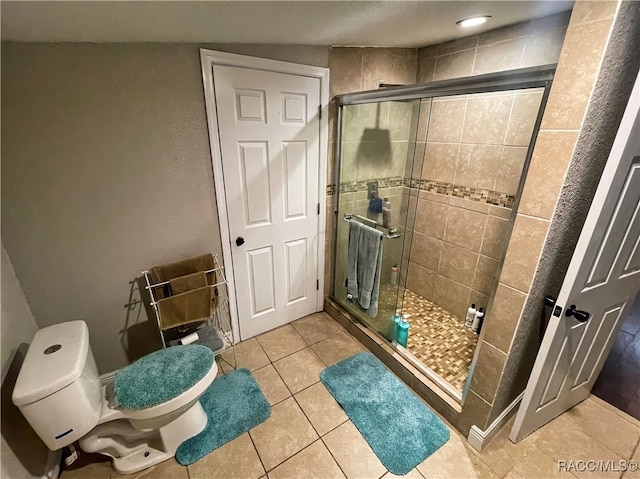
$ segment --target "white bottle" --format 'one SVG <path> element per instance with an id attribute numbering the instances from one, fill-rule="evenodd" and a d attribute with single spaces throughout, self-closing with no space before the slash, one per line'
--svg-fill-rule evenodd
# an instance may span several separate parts
<path id="1" fill-rule="evenodd" d="M 479 309 L 475 314 L 472 325 L 472 331 L 477 332 L 479 328 L 479 326 L 484 316 L 483 308 L 479 308 Z"/>
<path id="2" fill-rule="evenodd" d="M 471 328 L 476 313 L 476 309 L 475 304 L 473 304 L 468 308 L 465 319 L 465 325 L 467 328 Z"/>
<path id="3" fill-rule="evenodd" d="M 397 264 L 394 264 L 391 268 L 391 270 L 389 282 L 391 285 L 397 285 L 398 281 L 398 269 Z"/>

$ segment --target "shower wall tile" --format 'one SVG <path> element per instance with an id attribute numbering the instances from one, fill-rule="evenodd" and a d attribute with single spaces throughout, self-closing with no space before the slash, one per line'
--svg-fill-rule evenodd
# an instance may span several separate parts
<path id="1" fill-rule="evenodd" d="M 556 63 L 560 55 L 562 45 L 566 32 L 566 23 L 563 27 L 554 29 L 546 32 L 537 32 L 529 36 L 527 40 L 523 57 L 522 68 L 527 67 L 550 64 Z"/>
<path id="2" fill-rule="evenodd" d="M 415 83 L 417 70 L 417 49 L 389 48 L 362 48 L 363 52 L 362 63 L 362 90 L 369 90 L 377 89 L 380 83 L 407 84 Z"/>
<path id="3" fill-rule="evenodd" d="M 418 115 L 413 115 L 414 104 L 409 102 L 396 102 L 394 103 L 388 104 L 388 118 L 382 123 L 382 127 L 389 129 L 391 141 L 410 141 L 415 134 L 415 124 L 413 130 L 411 127 L 412 119 Z"/>
<path id="4" fill-rule="evenodd" d="M 482 307 L 486 311 L 489 301 L 489 296 L 483 294 L 473 289 L 472 288 L 471 293 L 469 298 L 467 307 L 472 304 L 476 304 L 478 308 Z"/>
<path id="5" fill-rule="evenodd" d="M 422 178 L 440 182 L 455 183 L 456 165 L 458 158 L 458 153 L 461 146 L 457 143 L 426 143 L 426 151 L 424 155 L 424 165 L 422 168 Z"/>
<path id="6" fill-rule="evenodd" d="M 433 295 L 433 302 L 439 305 L 446 305 L 446 309 L 460 318 L 463 318 L 469 306 L 468 302 L 470 295 L 471 289 L 465 285 L 438 274 Z M 425 296 L 429 299 L 431 297 Z"/>
<path id="7" fill-rule="evenodd" d="M 329 56 L 329 67 L 331 74 L 330 85 L 330 97 L 337 95 L 362 90 L 362 73 L 361 68 L 363 56 L 363 49 L 359 48 L 331 48 Z"/>
<path id="8" fill-rule="evenodd" d="M 419 61 L 418 65 L 417 76 L 417 83 L 431 82 L 434 80 L 435 70 L 435 65 L 436 61 L 435 56 L 431 58 L 427 58 Z"/>
<path id="9" fill-rule="evenodd" d="M 485 234 L 480 252 L 485 255 L 498 260 L 502 258 L 505 253 L 507 241 L 507 237 L 509 226 L 509 220 L 489 215 L 487 219 Z"/>
<path id="10" fill-rule="evenodd" d="M 492 190 L 496 191 L 495 185 L 501 159 L 502 145 L 475 144 L 462 144 L 460 146 L 458 159 L 453 183 L 457 185 L 469 186 L 475 188 Z"/>
<path id="11" fill-rule="evenodd" d="M 553 129 L 576 130 L 581 127 L 586 107 L 589 101 L 599 67 L 599 62 L 593 61 L 594 58 L 601 58 L 605 48 L 611 25 L 610 19 L 574 26 L 568 29 L 562 49 L 561 57 L 549 97 L 548 106 L 542 122 L 541 129 Z"/>
<path id="12" fill-rule="evenodd" d="M 473 375 L 470 388 L 483 399 L 489 403 L 493 402 L 499 382 L 507 357 L 505 353 L 494 347 L 490 344 L 483 341 L 477 359 L 476 368 L 478 372 Z"/>
<path id="13" fill-rule="evenodd" d="M 479 36 L 478 47 L 489 46 L 498 43 L 518 39 L 526 36 L 529 28 L 528 22 L 524 22 L 489 31 L 484 33 Z"/>
<path id="14" fill-rule="evenodd" d="M 500 283 L 497 288 L 491 309 L 485 317 L 483 328 L 484 333 L 483 340 L 504 352 L 508 353 L 517 322 L 519 320 L 526 297 L 525 293 L 513 289 Z"/>
<path id="15" fill-rule="evenodd" d="M 518 146 L 528 146 L 530 142 L 542 98 L 543 91 L 539 89 L 532 93 L 518 92 L 515 97 L 511 113 L 504 143 L 505 145 Z"/>
<path id="16" fill-rule="evenodd" d="M 602 20 L 611 20 L 615 14 L 618 2 L 610 0 L 606 0 L 604 1 L 593 1 L 585 2 L 585 5 L 581 5 L 579 9 L 576 10 L 575 15 L 571 18 L 571 22 L 576 25 L 586 23 Z"/>
<path id="17" fill-rule="evenodd" d="M 478 95 L 469 96 L 461 139 L 462 143 L 489 144 L 503 144 L 514 97 L 513 94 L 492 94 L 477 96 Z"/>
<path id="18" fill-rule="evenodd" d="M 415 230 L 421 233 L 440 239 L 444 238 L 449 208 L 447 205 L 424 200 L 419 200 L 418 202 L 415 225 Z"/>
<path id="19" fill-rule="evenodd" d="M 434 80 L 443 80 L 453 78 L 468 76 L 472 74 L 474 58 L 475 58 L 475 49 L 468 50 L 436 57 Z"/>
<path id="20" fill-rule="evenodd" d="M 473 289 L 485 295 L 490 295 L 495 284 L 499 261 L 484 255 L 479 255 L 477 266 L 472 286 Z"/>
<path id="21" fill-rule="evenodd" d="M 578 136 L 578 131 L 540 131 L 537 138 L 536 145 L 531 161 L 519 209 L 521 213 L 546 219 L 551 218 L 565 175 L 569 159 L 572 155 Z"/>
<path id="22" fill-rule="evenodd" d="M 416 141 L 421 142 L 427 142 L 427 134 L 431 113 L 432 103 L 432 99 L 423 99 L 420 103 L 420 109 L 418 117 L 418 123 L 416 135 Z"/>
<path id="23" fill-rule="evenodd" d="M 449 204 L 456 207 L 478 212 L 481 213 L 488 214 L 490 209 L 490 205 L 485 203 L 475 202 L 477 201 L 471 201 L 467 199 L 452 197 L 450 200 Z"/>
<path id="24" fill-rule="evenodd" d="M 427 268 L 421 266 L 413 262 L 409 262 L 409 271 L 407 279 L 407 288 L 428 299 L 434 297 L 434 293 L 437 280 L 437 274 L 433 271 Z"/>
<path id="25" fill-rule="evenodd" d="M 495 216 L 500 218 L 509 219 L 511 216 L 512 212 L 511 208 L 507 208 L 498 206 L 491 206 L 489 212 L 490 216 Z"/>
<path id="26" fill-rule="evenodd" d="M 508 70 L 519 68 L 522 62 L 523 52 L 525 48 L 525 38 L 518 38 L 478 47 L 476 54 L 473 70 L 474 75 L 489 73 Z"/>
<path id="27" fill-rule="evenodd" d="M 528 148 L 526 146 L 522 147 L 516 147 L 506 146 L 502 148 L 497 175 L 494 188 L 497 191 L 505 192 L 514 195 L 516 194 L 522 174 Z"/>
<path id="28" fill-rule="evenodd" d="M 479 252 L 483 241 L 487 220 L 487 215 L 480 213 L 456 207 L 450 207 L 446 228 L 446 232 L 444 236 L 445 241 L 474 251 Z"/>
<path id="29" fill-rule="evenodd" d="M 478 41 L 478 35 L 464 37 L 456 40 L 455 40 L 436 45 L 435 52 L 436 50 L 436 56 L 440 56 L 462 51 L 476 48 Z"/>
<path id="30" fill-rule="evenodd" d="M 501 274 L 500 281 L 507 285 L 524 292 L 528 292 L 536 268 L 549 225 L 549 221 L 525 216 L 518 214 L 514 225 Z"/>
<path id="31" fill-rule="evenodd" d="M 431 108 L 431 114 L 428 131 L 427 142 L 459 143 L 466 109 L 466 98 L 457 98 L 455 99 L 449 99 L 443 100 L 437 99 L 433 101 Z"/>
<path id="32" fill-rule="evenodd" d="M 418 232 L 415 232 L 412 237 L 411 250 L 410 257 L 411 261 L 415 263 L 435 271 L 438 271 L 440 263 L 441 254 L 443 247 L 443 241 Z"/>
<path id="33" fill-rule="evenodd" d="M 453 199 L 452 197 L 445 195 L 431 192 L 422 190 L 419 190 L 419 198 L 422 200 L 427 200 L 438 203 L 445 204 L 450 204 Z"/>
<path id="34" fill-rule="evenodd" d="M 474 275 L 478 260 L 478 253 L 472 251 L 467 249 L 450 243 L 444 242 L 442 245 L 442 251 L 438 270 L 439 274 L 447 277 L 457 282 L 469 287 L 473 286 L 474 280 Z"/>

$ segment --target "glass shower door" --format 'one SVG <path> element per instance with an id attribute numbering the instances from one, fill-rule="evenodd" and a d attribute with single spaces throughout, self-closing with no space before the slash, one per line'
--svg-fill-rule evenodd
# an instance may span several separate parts
<path id="1" fill-rule="evenodd" d="M 337 186 L 337 203 L 334 298 L 349 312 L 391 341 L 394 312 L 401 301 L 409 261 L 403 261 L 403 248 L 411 243 L 406 235 L 409 206 L 409 193 L 411 177 L 415 175 L 414 168 L 414 159 L 416 152 L 418 124 L 428 117 L 428 102 L 421 106 L 420 100 L 392 101 L 342 106 L 339 179 Z M 359 300 L 348 295 L 346 282 L 349 259 L 349 237 L 350 221 L 357 221 L 382 231 L 383 237 L 377 313 L 373 315 L 359 304 Z M 423 123 L 423 133 L 427 129 Z"/>

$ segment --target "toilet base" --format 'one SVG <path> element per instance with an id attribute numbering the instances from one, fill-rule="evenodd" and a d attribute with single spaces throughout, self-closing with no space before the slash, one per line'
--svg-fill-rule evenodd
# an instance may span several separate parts
<path id="1" fill-rule="evenodd" d="M 193 405 L 177 418 L 158 429 L 146 430 L 135 429 L 127 420 L 119 420 L 101 424 L 80 440 L 80 447 L 87 452 L 94 452 L 106 455 L 114 458 L 112 464 L 115 471 L 121 474 L 129 474 L 137 472 L 174 457 L 178 446 L 186 440 L 198 434 L 207 426 L 207 415 L 198 400 Z"/>

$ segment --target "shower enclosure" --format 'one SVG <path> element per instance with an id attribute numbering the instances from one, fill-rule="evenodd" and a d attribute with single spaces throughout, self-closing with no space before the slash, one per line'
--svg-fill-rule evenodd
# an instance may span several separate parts
<path id="1" fill-rule="evenodd" d="M 490 322 L 492 301 L 531 153 L 555 66 L 551 65 L 493 74 L 337 96 L 338 110 L 336 188 L 334 232 L 335 236 L 333 298 L 352 316 L 373 330 L 453 397 L 460 400 L 464 397 L 481 328 L 477 332 L 465 326 L 465 315 L 472 304 L 486 312 L 485 320 Z M 382 255 L 377 314 L 370 314 L 347 291 L 350 225 L 355 220 L 382 231 Z M 397 309 L 409 321 L 409 336 L 406 346 L 397 343 L 393 319 Z"/>

